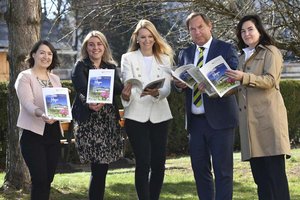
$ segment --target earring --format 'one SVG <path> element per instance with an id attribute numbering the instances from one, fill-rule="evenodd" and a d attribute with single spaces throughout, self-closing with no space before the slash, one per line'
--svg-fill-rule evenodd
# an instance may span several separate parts
<path id="1" fill-rule="evenodd" d="M 139 43 L 138 39 L 136 43 Z"/>

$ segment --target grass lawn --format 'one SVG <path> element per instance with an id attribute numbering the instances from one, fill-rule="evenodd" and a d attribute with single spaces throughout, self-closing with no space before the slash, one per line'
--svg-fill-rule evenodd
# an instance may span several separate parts
<path id="1" fill-rule="evenodd" d="M 192 172 L 189 157 L 181 157 L 177 158 L 171 158 L 167 160 L 166 167 L 166 174 L 160 200 L 174 200 L 178 199 L 185 200 L 197 200 L 197 196 Z M 73 173 L 57 174 L 52 185 L 51 196 L 51 200 L 86 200 L 90 172 L 79 172 L 77 173 Z M 137 199 L 133 182 L 134 180 L 134 168 L 124 168 L 122 169 L 118 169 L 110 170 L 107 177 L 105 200 L 132 200 Z M 248 162 L 240 162 L 240 153 L 234 153 L 234 187 L 233 200 L 257 200 L 256 189 L 251 173 Z M 294 149 L 292 152 L 293 155 L 291 159 L 287 160 L 287 172 L 289 181 L 291 200 L 296 200 L 300 199 L 300 149 Z M 21 199 L 28 200 L 30 195 L 22 193 L 22 191 L 13 192 L 4 194 L 0 190 L 0 200 L 13 200 Z M 3 184 L 4 173 L 0 173 L 0 183 Z"/>

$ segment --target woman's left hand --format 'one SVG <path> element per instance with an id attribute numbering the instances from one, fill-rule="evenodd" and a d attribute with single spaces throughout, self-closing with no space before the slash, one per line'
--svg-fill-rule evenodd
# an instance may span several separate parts
<path id="1" fill-rule="evenodd" d="M 105 104 L 103 103 L 89 103 L 89 108 L 94 111 L 98 112 Z"/>
<path id="2" fill-rule="evenodd" d="M 51 117 L 46 116 L 48 115 L 42 114 L 41 118 L 45 121 L 43 122 L 49 123 L 47 124 L 52 124 L 57 121 L 58 120 L 56 120 Z"/>
<path id="3" fill-rule="evenodd" d="M 229 77 L 235 81 L 242 81 L 244 73 L 245 72 L 243 72 L 239 70 L 233 70 L 229 69 L 227 70 L 226 70 L 225 74 Z"/>
<path id="4" fill-rule="evenodd" d="M 159 96 L 159 91 L 156 87 L 156 89 L 147 89 L 142 92 L 141 97 L 148 95 L 152 95 L 151 96 L 155 97 Z"/>

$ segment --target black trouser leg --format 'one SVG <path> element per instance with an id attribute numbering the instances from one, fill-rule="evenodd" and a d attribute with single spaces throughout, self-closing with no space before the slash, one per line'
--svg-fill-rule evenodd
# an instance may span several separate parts
<path id="1" fill-rule="evenodd" d="M 105 185 L 106 177 L 108 169 L 108 164 L 103 164 L 91 163 L 91 175 L 89 191 L 89 200 L 102 200 L 104 199 Z"/>
<path id="2" fill-rule="evenodd" d="M 45 137 L 31 132 L 27 130 L 24 130 L 20 141 L 21 151 L 26 164 L 28 167 L 30 173 L 32 185 L 31 192 L 31 200 L 48 200 L 50 193 L 50 185 L 53 180 L 60 153 L 60 145 L 58 141 L 52 142 L 44 138 Z"/>
<path id="3" fill-rule="evenodd" d="M 150 169 L 151 167 L 150 176 L 150 199 L 153 200 L 159 200 L 159 197 L 163 183 L 164 179 L 165 171 L 166 151 L 167 141 L 167 122 L 162 122 L 164 123 L 152 124 L 152 128 L 150 137 L 151 143 L 151 156 Z"/>
<path id="4" fill-rule="evenodd" d="M 155 200 L 159 199 L 159 197 L 164 178 L 165 164 L 166 155 L 167 133 L 168 122 L 163 122 L 154 124 L 150 122 L 142 123 L 135 121 L 126 119 L 125 125 L 126 131 L 134 153 L 136 161 L 135 178 L 135 185 L 137 193 L 139 200 Z"/>
<path id="5" fill-rule="evenodd" d="M 285 160 L 284 155 L 279 155 L 277 156 L 270 156 L 266 157 L 252 158 L 250 161 L 251 168 L 254 180 L 257 186 L 259 200 L 290 200 L 290 198 L 287 177 L 285 171 Z"/>

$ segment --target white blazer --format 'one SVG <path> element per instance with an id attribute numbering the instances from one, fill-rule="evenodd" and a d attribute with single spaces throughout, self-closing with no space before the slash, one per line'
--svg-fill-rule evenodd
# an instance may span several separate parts
<path id="1" fill-rule="evenodd" d="M 149 95 L 140 98 L 141 91 L 133 85 L 131 92 L 130 100 L 126 101 L 122 99 L 122 103 L 124 108 L 124 118 L 134 120 L 140 122 L 146 122 L 149 120 L 153 123 L 157 123 L 172 119 L 172 115 L 170 109 L 167 99 L 167 97 L 170 93 L 171 89 L 171 75 L 166 72 L 166 68 L 171 68 L 171 61 L 167 55 L 162 55 L 162 63 L 160 63 L 155 59 L 153 59 L 151 69 L 151 73 L 147 75 L 145 69 L 144 58 L 140 50 L 129 52 L 122 55 L 121 62 L 121 76 L 123 84 L 127 80 L 131 78 L 137 78 L 142 82 L 144 87 L 148 82 L 155 80 L 159 78 L 166 78 L 163 87 L 159 89 L 159 97 L 153 97 Z M 145 76 L 151 76 L 149 78 Z M 149 81 L 144 81 L 149 79 Z"/>

